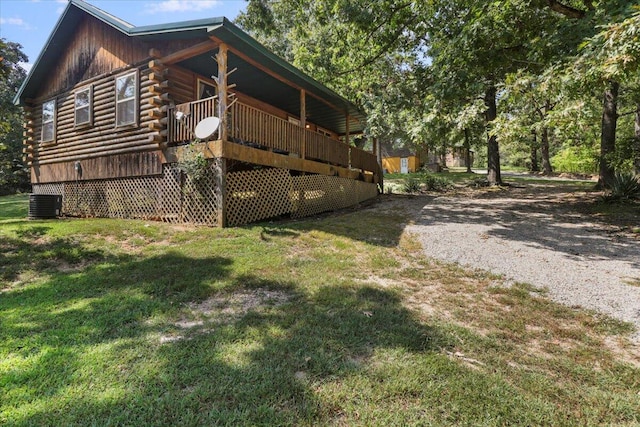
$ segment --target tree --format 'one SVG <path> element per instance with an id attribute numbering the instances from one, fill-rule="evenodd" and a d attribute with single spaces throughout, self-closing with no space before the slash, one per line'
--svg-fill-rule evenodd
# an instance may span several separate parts
<path id="1" fill-rule="evenodd" d="M 586 78 L 591 85 L 603 84 L 602 118 L 601 123 L 599 173 L 598 188 L 608 188 L 615 174 L 615 169 L 612 159 L 616 150 L 617 112 L 618 94 L 621 83 L 630 69 L 637 69 L 637 59 L 634 60 L 630 53 L 638 53 L 637 31 L 638 17 L 638 7 L 622 0 L 612 0 L 608 2 L 602 1 L 595 4 L 589 1 L 582 2 L 587 10 L 573 8 L 558 10 L 567 17 L 587 22 L 586 17 L 597 25 L 591 24 L 592 34 L 585 38 L 582 48 L 572 68 L 580 74 L 577 78 Z M 605 28 L 597 32 L 598 26 Z"/>
<path id="2" fill-rule="evenodd" d="M 640 36 L 637 31 L 640 26 L 640 6 L 629 6 L 626 13 L 621 13 L 624 19 L 609 23 L 595 36 L 591 39 L 584 50 L 583 61 L 590 65 L 597 64 L 596 69 L 601 78 L 609 79 L 611 83 L 605 94 L 605 111 L 603 115 L 603 136 L 605 132 L 604 126 L 615 126 L 617 117 L 615 109 L 619 85 L 616 81 L 624 81 L 634 86 L 636 94 L 633 98 L 635 104 L 634 139 L 632 146 L 632 162 L 635 173 L 640 175 L 640 95 L 638 91 L 640 79 L 637 74 L 640 67 Z M 607 178 L 611 177 L 612 171 L 610 165 L 601 165 L 601 179 L 603 179 L 603 167 Z M 615 129 L 608 128 L 606 133 L 611 134 L 608 138 L 615 137 Z M 616 146 L 610 147 L 610 141 L 607 141 L 608 145 L 603 154 L 607 154 Z"/>
<path id="3" fill-rule="evenodd" d="M 18 64 L 27 60 L 26 55 L 22 52 L 19 44 L 0 39 L 0 179 L 0 194 L 11 194 L 17 191 L 27 191 L 29 187 L 28 169 L 22 160 L 22 129 L 23 115 L 21 109 L 13 104 L 13 99 L 27 74 Z"/>
<path id="4" fill-rule="evenodd" d="M 470 0 L 455 0 L 448 2 L 433 2 L 433 9 L 429 23 L 429 54 L 433 59 L 433 65 L 440 73 L 438 79 L 443 96 L 465 98 L 481 97 L 485 104 L 485 121 L 487 132 L 488 179 L 491 184 L 501 184 L 500 154 L 496 121 L 498 117 L 500 104 L 497 97 L 502 95 L 502 85 L 509 74 L 521 71 L 539 72 L 557 51 L 550 48 L 550 37 L 558 32 L 560 18 L 553 13 L 544 3 L 525 0 L 512 0 L 500 2 L 485 2 Z M 461 89 L 467 92 L 464 97 L 459 95 Z"/>

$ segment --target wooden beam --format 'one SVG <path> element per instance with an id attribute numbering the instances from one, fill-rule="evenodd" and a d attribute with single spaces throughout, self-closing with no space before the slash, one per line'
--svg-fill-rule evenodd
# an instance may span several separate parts
<path id="1" fill-rule="evenodd" d="M 226 215 L 226 192 L 227 160 L 224 158 L 220 158 L 216 160 L 218 168 L 216 176 L 216 185 L 214 190 L 218 199 L 217 220 L 218 226 L 223 227 L 227 226 Z"/>
<path id="2" fill-rule="evenodd" d="M 165 65 L 170 65 L 184 60 L 207 52 L 213 50 L 218 47 L 218 42 L 210 39 L 209 40 L 199 43 L 190 47 L 167 55 L 161 58 L 161 62 Z"/>

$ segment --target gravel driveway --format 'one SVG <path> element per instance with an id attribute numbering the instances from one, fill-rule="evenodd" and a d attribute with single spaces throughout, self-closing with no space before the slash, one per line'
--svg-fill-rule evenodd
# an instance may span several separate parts
<path id="1" fill-rule="evenodd" d="M 553 186 L 528 185 L 524 188 L 511 188 L 507 191 L 486 193 L 475 196 L 423 196 L 412 198 L 411 204 L 419 203 L 415 212 L 414 224 L 408 226 L 407 230 L 419 237 L 427 256 L 503 275 L 509 281 L 524 282 L 548 290 L 549 297 L 560 303 L 594 310 L 636 325 L 635 341 L 640 343 L 640 239 L 632 234 L 579 212 L 573 199 L 582 196 Z"/>

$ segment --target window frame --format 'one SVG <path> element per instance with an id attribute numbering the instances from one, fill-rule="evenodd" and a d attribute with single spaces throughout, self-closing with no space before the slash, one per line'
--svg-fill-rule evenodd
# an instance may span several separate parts
<path id="1" fill-rule="evenodd" d="M 115 99 L 115 128 L 134 127 L 138 125 L 139 113 L 139 73 L 137 69 L 135 70 L 120 74 L 116 76 L 114 81 Z M 133 76 L 134 87 L 133 96 L 118 100 L 118 81 L 125 78 Z M 133 120 L 121 123 L 120 124 L 119 105 L 127 102 L 133 102 Z"/>
<path id="2" fill-rule="evenodd" d="M 218 90 L 217 86 L 215 82 L 206 80 L 201 78 L 197 78 L 196 89 L 196 94 L 198 98 L 197 100 L 200 100 L 210 98 L 208 97 L 202 97 L 202 92 L 204 92 L 200 89 L 204 86 L 208 86 L 214 89 L 216 94 L 212 96 L 217 96 L 218 92 Z"/>
<path id="3" fill-rule="evenodd" d="M 93 124 L 93 85 L 89 85 L 75 91 L 74 96 L 74 127 L 77 128 L 91 127 Z M 78 108 L 77 103 L 78 99 L 78 95 L 84 92 L 88 92 L 88 105 Z M 88 117 L 87 121 L 82 122 L 78 123 L 78 111 L 85 108 L 88 110 Z"/>
<path id="4" fill-rule="evenodd" d="M 291 116 L 289 115 L 287 119 L 288 123 L 293 124 L 299 127 L 303 126 L 302 125 L 301 120 L 293 116 Z"/>
<path id="5" fill-rule="evenodd" d="M 316 128 L 316 132 L 326 137 L 331 138 L 333 139 L 334 137 L 332 133 L 326 129 L 325 129 L 318 126 Z"/>
<path id="6" fill-rule="evenodd" d="M 57 109 L 57 105 L 56 98 L 53 98 L 43 102 L 42 107 L 42 120 L 41 137 L 40 139 L 42 143 L 54 143 L 56 139 L 56 127 Z M 45 105 L 52 103 L 53 107 L 52 115 L 50 120 L 45 121 Z M 51 128 L 51 137 L 45 140 L 45 126 L 50 124 Z"/>

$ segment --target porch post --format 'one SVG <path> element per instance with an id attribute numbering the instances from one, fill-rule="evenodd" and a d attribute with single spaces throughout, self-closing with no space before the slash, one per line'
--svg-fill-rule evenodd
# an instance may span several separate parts
<path id="1" fill-rule="evenodd" d="M 227 166 L 225 158 L 221 158 L 214 159 L 215 171 L 215 184 L 214 191 L 218 202 L 217 211 L 217 225 L 220 227 L 226 227 L 226 215 L 227 217 L 226 208 L 226 182 Z"/>
<path id="2" fill-rule="evenodd" d="M 302 134 L 301 149 L 300 157 L 305 160 L 306 154 L 306 93 L 304 89 L 301 89 L 300 94 L 300 123 L 303 130 Z"/>
<path id="3" fill-rule="evenodd" d="M 345 142 L 349 148 L 349 158 L 348 165 L 350 169 L 351 167 L 351 157 L 350 136 L 350 117 L 347 110 L 345 118 L 346 121 L 345 126 Z"/>
<path id="4" fill-rule="evenodd" d="M 350 144 L 350 117 L 348 113 L 346 115 L 345 134 L 345 144 L 346 142 L 349 146 Z"/>
<path id="5" fill-rule="evenodd" d="M 218 90 L 218 108 L 219 106 L 218 114 L 220 119 L 219 132 L 219 139 L 225 141 L 228 139 L 227 119 L 226 109 L 227 110 L 228 87 L 227 80 L 227 60 L 228 46 L 222 42 L 216 55 L 216 59 L 218 66 L 218 74 L 217 78 Z"/>

